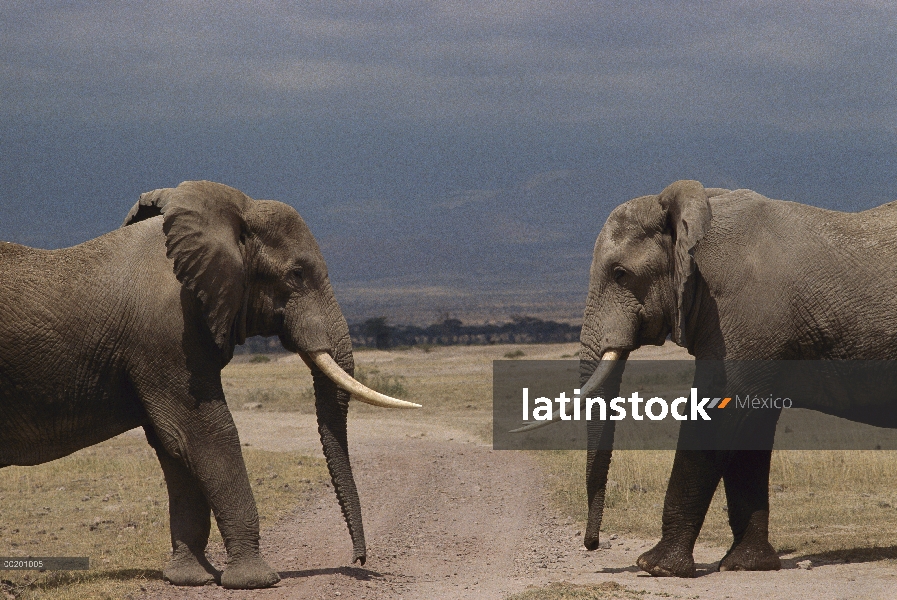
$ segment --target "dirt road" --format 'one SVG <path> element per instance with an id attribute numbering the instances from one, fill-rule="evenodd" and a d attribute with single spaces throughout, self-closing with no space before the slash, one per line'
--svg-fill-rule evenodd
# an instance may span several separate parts
<path id="1" fill-rule="evenodd" d="M 435 429 L 410 432 L 374 419 L 352 421 L 351 435 L 354 466 L 363 507 L 369 558 L 366 566 L 350 565 L 351 541 L 331 490 L 324 490 L 304 510 L 262 531 L 263 554 L 280 573 L 283 580 L 273 589 L 248 592 L 224 590 L 215 586 L 198 589 L 178 589 L 156 581 L 146 587 L 145 598 L 284 598 L 444 599 L 467 598 L 499 599 L 532 586 L 540 586 L 556 580 L 577 583 L 616 582 L 628 588 L 645 592 L 644 598 L 897 598 L 897 565 L 888 561 L 847 564 L 813 564 L 809 571 L 796 565 L 805 557 L 784 558 L 785 569 L 775 573 L 713 573 L 714 565 L 725 549 L 698 547 L 699 577 L 691 580 L 648 578 L 634 566 L 635 558 L 654 542 L 617 536 L 608 549 L 587 553 L 581 545 L 581 525 L 560 519 L 547 503 L 542 474 L 532 456 L 523 453 L 494 451 L 458 431 Z M 313 419 L 310 415 L 266 413 L 236 413 L 243 441 L 270 450 L 296 449 L 316 452 Z M 213 561 L 220 565 L 224 557 L 219 547 L 211 552 Z"/>

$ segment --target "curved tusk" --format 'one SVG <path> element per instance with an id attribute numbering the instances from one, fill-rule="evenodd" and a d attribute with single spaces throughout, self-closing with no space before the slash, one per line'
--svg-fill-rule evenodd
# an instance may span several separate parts
<path id="1" fill-rule="evenodd" d="M 323 351 L 307 352 L 309 357 L 319 369 L 339 387 L 348 392 L 356 399 L 375 406 L 390 408 L 421 408 L 420 404 L 413 403 L 390 397 L 375 391 L 363 385 L 343 370 L 330 355 L 328 352 Z"/>
<path id="2" fill-rule="evenodd" d="M 609 350 L 603 354 L 598 366 L 582 388 L 580 392 L 580 397 L 583 398 L 591 394 L 602 385 L 611 372 L 616 362 L 622 357 L 622 352 L 613 350 Z"/>
<path id="3" fill-rule="evenodd" d="M 581 389 L 578 400 L 580 407 L 583 400 L 601 386 L 612 370 L 614 366 L 623 353 L 615 350 L 609 350 L 603 354 L 599 363 L 592 375 Z M 509 433 L 519 433 L 533 430 L 553 424 L 560 421 L 560 408 L 553 413 L 551 420 L 539 421 L 528 424 L 516 429 L 510 431 Z"/>

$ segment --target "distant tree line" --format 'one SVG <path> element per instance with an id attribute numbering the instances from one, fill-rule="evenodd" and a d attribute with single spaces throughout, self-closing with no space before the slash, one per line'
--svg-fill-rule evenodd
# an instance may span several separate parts
<path id="1" fill-rule="evenodd" d="M 350 324 L 349 329 L 353 346 L 383 349 L 423 345 L 477 345 L 527 343 L 557 343 L 579 341 L 580 326 L 527 316 L 513 316 L 510 322 L 499 324 L 465 325 L 461 320 L 449 318 L 425 327 L 412 325 L 391 325 L 385 317 L 369 318 L 363 322 Z M 252 337 L 234 351 L 238 354 L 254 354 L 284 352 L 278 338 Z"/>
<path id="2" fill-rule="evenodd" d="M 260 336 L 247 338 L 244 344 L 235 347 L 234 354 L 260 354 L 283 353 L 287 352 L 283 347 L 277 336 L 265 338 Z"/>
<path id="3" fill-rule="evenodd" d="M 349 328 L 353 345 L 358 346 L 385 349 L 403 346 L 428 345 L 484 345 L 506 343 L 552 343 L 578 341 L 580 334 L 580 326 L 543 320 L 535 317 L 525 316 L 514 316 L 509 323 L 497 324 L 466 325 L 457 319 L 447 318 L 438 323 L 424 327 L 412 325 L 390 325 L 385 317 L 372 318 L 360 323 L 350 324 Z"/>
<path id="4" fill-rule="evenodd" d="M 440 322 L 424 327 L 416 325 L 390 325 L 385 317 L 377 317 L 348 325 L 353 346 L 384 349 L 405 346 L 419 346 L 423 345 L 438 346 L 479 346 L 491 344 L 543 344 L 579 341 L 580 326 L 543 320 L 536 317 L 514 316 L 509 323 L 481 325 L 466 325 L 458 319 L 444 319 Z M 285 352 L 277 337 L 252 337 L 234 350 L 235 354 L 269 354 L 275 352 Z"/>

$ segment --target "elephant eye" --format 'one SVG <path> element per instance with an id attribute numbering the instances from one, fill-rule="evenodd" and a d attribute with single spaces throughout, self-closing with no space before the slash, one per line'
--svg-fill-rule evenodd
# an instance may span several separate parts
<path id="1" fill-rule="evenodd" d="M 296 280 L 301 281 L 303 278 L 303 269 L 300 267 L 295 267 L 291 272 L 291 274 Z"/>
<path id="2" fill-rule="evenodd" d="M 616 283 L 620 283 L 622 279 L 626 276 L 627 272 L 623 267 L 618 266 L 613 269 L 613 277 Z"/>

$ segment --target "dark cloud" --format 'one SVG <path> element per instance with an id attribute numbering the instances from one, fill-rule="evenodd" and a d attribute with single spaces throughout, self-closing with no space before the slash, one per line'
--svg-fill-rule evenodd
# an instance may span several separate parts
<path id="1" fill-rule="evenodd" d="M 592 241 L 611 207 L 633 196 L 657 192 L 674 179 L 695 178 L 714 186 L 753 188 L 767 195 L 841 209 L 860 209 L 897 197 L 893 175 L 897 136 L 897 8 L 886 2 L 537 2 L 533 1 L 359 2 L 218 2 L 214 3 L 6 2 L 0 4 L 0 120 L 4 152 L 0 167 L 0 238 L 46 247 L 77 243 L 116 227 L 140 192 L 190 179 L 212 179 L 235 185 L 253 196 L 285 200 L 298 208 L 322 242 L 337 289 L 355 290 L 353 305 L 364 311 L 363 297 L 374 289 L 401 315 L 395 289 L 450 307 L 449 290 L 462 306 L 487 292 L 520 299 L 520 306 L 578 306 L 582 301 Z"/>
<path id="2" fill-rule="evenodd" d="M 168 3 L 157 5 L 102 3 L 7 3 L 2 7 L 4 68 L 0 82 L 9 93 L 4 102 L 4 114 L 20 116 L 74 116 L 90 119 L 223 119 L 368 117 L 419 121 L 485 119 L 588 123 L 622 119 L 627 121 L 754 122 L 792 128 L 891 127 L 896 106 L 892 76 L 897 56 L 897 7 L 867 3 L 781 3 L 747 2 L 719 5 L 703 3 L 485 2 Z"/>

